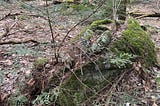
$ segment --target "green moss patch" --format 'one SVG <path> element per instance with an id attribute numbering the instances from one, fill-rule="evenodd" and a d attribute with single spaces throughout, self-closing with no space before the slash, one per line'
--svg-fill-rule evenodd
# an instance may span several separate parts
<path id="1" fill-rule="evenodd" d="M 109 24 L 113 22 L 113 20 L 109 19 L 105 18 L 107 19 L 99 20 L 97 20 L 91 23 L 93 24 L 90 25 L 90 29 L 93 30 L 107 30 L 109 29 L 105 26 L 102 26 L 108 24 Z"/>
<path id="2" fill-rule="evenodd" d="M 107 30 L 109 30 L 108 26 L 106 25 L 113 23 L 113 20 L 106 18 L 107 19 L 93 21 L 91 24 L 92 25 L 90 25 L 86 28 L 84 30 L 83 29 L 81 33 L 76 36 L 72 39 L 72 42 L 74 42 L 80 39 L 81 38 L 83 38 L 87 40 L 90 40 L 94 34 L 97 30 L 101 31 L 101 33 L 102 33 Z"/>
<path id="3" fill-rule="evenodd" d="M 139 24 L 136 20 L 130 20 L 132 19 L 128 20 L 128 24 L 127 28 L 123 33 L 123 38 L 119 40 L 116 42 L 115 43 L 114 49 L 115 48 L 116 48 L 120 51 L 124 52 L 131 53 L 140 57 L 140 58 L 147 67 L 154 65 L 157 62 L 156 57 L 157 59 L 156 55 L 154 43 L 153 43 L 149 34 L 143 30 Z"/>
<path id="4" fill-rule="evenodd" d="M 114 82 L 114 78 L 119 75 L 123 71 L 119 69 L 112 69 L 106 68 L 106 64 L 103 62 L 107 61 L 103 58 L 101 57 L 95 61 L 95 63 L 90 62 L 82 66 L 82 70 L 80 69 L 73 71 L 75 72 L 67 82 L 61 86 L 62 90 L 61 94 L 59 97 L 58 102 L 60 106 L 75 106 L 79 105 L 89 98 L 93 96 L 94 97 L 98 91 L 108 84 Z"/>
<path id="5" fill-rule="evenodd" d="M 46 58 L 40 58 L 36 59 L 33 65 L 34 65 L 34 69 L 38 70 L 43 68 L 48 61 L 48 59 Z"/>

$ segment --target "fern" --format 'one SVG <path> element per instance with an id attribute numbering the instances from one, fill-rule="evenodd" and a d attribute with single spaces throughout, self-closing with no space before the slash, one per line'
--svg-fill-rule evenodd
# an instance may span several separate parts
<path id="1" fill-rule="evenodd" d="M 52 91 L 46 92 L 41 93 L 43 94 L 38 95 L 36 99 L 31 103 L 34 105 L 50 105 L 53 101 L 57 99 L 60 93 L 59 89 L 55 88 L 55 89 L 50 90 Z"/>
<path id="2" fill-rule="evenodd" d="M 137 56 L 127 53 L 120 53 L 119 55 L 115 56 L 111 59 L 110 58 L 110 63 L 115 65 L 119 68 L 126 68 L 127 66 L 132 64 L 132 62 L 133 64 L 132 59 L 136 57 Z"/>

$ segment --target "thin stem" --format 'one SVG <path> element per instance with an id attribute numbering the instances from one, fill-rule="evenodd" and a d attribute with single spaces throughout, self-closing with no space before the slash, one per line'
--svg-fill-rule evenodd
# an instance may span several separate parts
<path id="1" fill-rule="evenodd" d="M 46 9 L 47 16 L 48 24 L 49 22 L 49 26 L 51 33 L 52 41 L 50 42 L 55 43 L 54 35 L 53 32 L 52 25 L 49 12 L 48 8 L 47 7 Z M 46 7 L 48 6 L 48 4 L 47 0 L 46 1 Z"/>
<path id="2" fill-rule="evenodd" d="M 51 43 L 54 45 L 51 46 L 54 52 L 54 56 L 56 60 L 56 63 L 58 63 L 58 56 L 59 58 L 58 52 L 55 45 L 55 39 L 53 31 L 52 24 L 49 11 L 47 7 L 48 5 L 48 4 L 47 0 L 46 1 L 46 8 L 47 18 L 50 30 L 51 34 L 51 39 L 52 37 Z"/>
<path id="3" fill-rule="evenodd" d="M 105 1 L 106 0 L 101 0 L 101 2 L 95 10 L 85 18 L 81 20 L 72 27 L 66 34 L 62 40 L 60 44 L 60 46 L 57 51 L 58 51 L 58 53 L 61 48 L 63 44 L 69 35 L 72 30 L 80 24 L 84 22 L 84 21 L 88 19 L 96 13 L 103 5 Z"/>

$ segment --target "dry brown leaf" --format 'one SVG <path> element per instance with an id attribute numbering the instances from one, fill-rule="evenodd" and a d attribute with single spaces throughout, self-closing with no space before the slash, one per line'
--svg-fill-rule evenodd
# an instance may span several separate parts
<path id="1" fill-rule="evenodd" d="M 31 73 L 31 70 L 27 70 L 26 72 L 25 70 L 25 73 L 28 77 Z"/>
<path id="2" fill-rule="evenodd" d="M 154 102 L 152 106 L 159 106 Z"/>
<path id="3" fill-rule="evenodd" d="M 12 76 L 11 72 L 7 73 L 6 76 L 7 78 L 11 78 Z"/>
<path id="4" fill-rule="evenodd" d="M 8 59 L 8 60 L 5 61 L 5 63 L 9 66 L 13 64 L 13 62 L 12 61 Z"/>
<path id="5" fill-rule="evenodd" d="M 35 83 L 35 80 L 33 78 L 31 79 L 26 83 L 31 86 Z"/>
<path id="6" fill-rule="evenodd" d="M 135 63 L 134 62 L 133 66 L 136 71 L 139 71 L 140 70 L 142 66 L 140 62 L 139 61 Z"/>
<path id="7" fill-rule="evenodd" d="M 5 99 L 9 94 L 5 93 L 1 95 L 1 101 L 4 101 Z"/>

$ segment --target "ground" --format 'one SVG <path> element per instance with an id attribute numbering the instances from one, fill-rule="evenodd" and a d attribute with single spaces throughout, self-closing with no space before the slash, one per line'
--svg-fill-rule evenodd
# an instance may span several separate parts
<path id="1" fill-rule="evenodd" d="M 37 13 L 42 15 L 42 12 L 37 10 L 31 9 L 31 6 L 21 3 L 15 4 L 1 4 L 0 7 L 0 82 L 1 98 L 2 100 L 6 98 L 17 90 L 17 87 L 21 87 L 27 83 L 31 84 L 32 80 L 29 75 L 33 73 L 34 61 L 38 58 L 45 58 L 49 59 L 45 66 L 49 68 L 49 73 L 56 72 L 59 68 L 65 64 L 57 64 L 54 68 L 48 63 L 52 63 L 52 58 L 54 54 L 54 50 L 51 46 L 51 39 L 52 39 L 49 26 L 46 17 L 37 16 Z M 57 41 L 62 41 L 64 37 L 67 33 L 81 18 L 81 16 L 72 15 L 72 16 L 68 15 L 64 12 L 61 14 L 55 12 L 54 19 L 53 29 L 53 33 Z M 70 32 L 67 38 L 63 43 L 63 47 L 60 49 L 61 53 L 61 57 L 64 57 L 60 60 L 68 66 L 68 60 L 72 59 L 76 59 L 76 65 L 80 64 L 78 60 L 81 60 L 79 53 L 74 45 L 68 40 L 78 34 L 83 30 L 84 24 L 75 26 Z M 145 26 L 151 34 L 152 39 L 156 46 L 158 63 L 160 64 L 160 17 L 146 17 L 142 18 L 137 18 L 141 25 Z M 129 11 L 144 13 L 149 13 L 160 12 L 160 4 L 154 0 L 143 3 L 145 2 L 141 2 L 138 4 L 132 5 Z M 42 6 L 46 3 L 42 2 L 39 3 L 35 2 L 26 2 L 29 4 L 36 5 L 39 9 L 43 9 Z M 160 71 L 158 68 L 154 68 L 156 72 L 160 73 Z M 48 73 L 46 77 L 51 77 Z M 15 43 L 19 43 L 16 46 Z M 17 80 L 19 83 L 17 85 Z M 82 63 L 85 61 L 81 61 Z M 67 10 L 70 11 L 72 10 Z M 133 77 L 135 76 L 130 76 Z"/>

